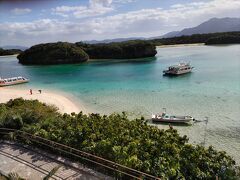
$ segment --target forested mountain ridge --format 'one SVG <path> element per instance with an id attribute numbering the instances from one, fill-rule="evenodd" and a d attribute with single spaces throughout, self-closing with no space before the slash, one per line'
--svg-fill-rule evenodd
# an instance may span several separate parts
<path id="1" fill-rule="evenodd" d="M 195 34 L 204 34 L 222 32 L 227 32 L 240 31 L 240 18 L 234 18 L 226 17 L 224 18 L 212 18 L 202 23 L 197 26 L 190 28 L 186 28 L 180 31 L 176 31 L 170 32 L 162 36 L 162 38 L 166 38 L 183 36 L 187 36 Z"/>

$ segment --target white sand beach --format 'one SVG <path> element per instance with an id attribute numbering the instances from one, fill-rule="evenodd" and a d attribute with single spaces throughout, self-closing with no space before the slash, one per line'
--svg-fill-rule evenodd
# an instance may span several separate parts
<path id="1" fill-rule="evenodd" d="M 42 91 L 41 95 L 37 90 L 34 90 L 33 88 L 33 93 L 34 94 L 30 95 L 29 89 L 18 89 L 7 87 L 1 87 L 0 90 L 0 103 L 4 103 L 10 100 L 11 99 L 13 99 L 21 97 L 24 99 L 28 99 L 28 100 L 32 99 L 32 100 L 36 99 L 47 104 L 51 105 L 55 105 L 59 110 L 59 112 L 64 113 L 69 113 L 74 112 L 78 113 L 81 111 L 83 111 L 85 113 L 89 112 L 80 104 L 76 104 L 73 102 L 68 98 L 60 94 L 58 94 L 51 92 L 47 91 L 49 92 Z"/>
<path id="2" fill-rule="evenodd" d="M 3 57 L 16 57 L 20 54 L 14 54 L 12 55 L 4 55 L 0 56 L 0 58 Z"/>

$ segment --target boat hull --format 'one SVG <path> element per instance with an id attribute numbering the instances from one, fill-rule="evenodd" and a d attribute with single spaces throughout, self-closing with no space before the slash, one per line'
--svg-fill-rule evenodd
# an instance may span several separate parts
<path id="1" fill-rule="evenodd" d="M 158 122 L 171 123 L 189 123 L 193 120 L 192 119 L 188 119 L 180 120 L 181 119 L 177 120 L 168 119 L 158 118 L 152 118 L 153 123 L 154 122 Z"/>
<path id="2" fill-rule="evenodd" d="M 192 69 L 188 70 L 184 70 L 175 72 L 177 71 L 167 71 L 169 70 L 163 71 L 164 75 L 180 75 L 192 72 Z"/>
<path id="3" fill-rule="evenodd" d="M 9 86 L 14 85 L 21 84 L 29 82 L 29 80 L 18 80 L 20 81 L 10 82 L 0 83 L 0 87 Z"/>
<path id="4" fill-rule="evenodd" d="M 174 116 L 176 115 L 169 116 L 163 113 L 163 115 L 157 115 L 159 114 L 154 115 L 153 113 L 152 117 L 152 121 L 154 122 L 158 122 L 173 123 L 188 123 L 194 120 L 194 118 L 190 116 Z"/>

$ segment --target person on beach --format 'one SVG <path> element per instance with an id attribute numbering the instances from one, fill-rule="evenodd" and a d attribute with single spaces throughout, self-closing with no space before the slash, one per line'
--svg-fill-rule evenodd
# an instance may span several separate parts
<path id="1" fill-rule="evenodd" d="M 32 95 L 32 89 L 30 89 L 30 95 Z"/>
<path id="2" fill-rule="evenodd" d="M 42 90 L 40 89 L 38 90 L 41 95 Z"/>

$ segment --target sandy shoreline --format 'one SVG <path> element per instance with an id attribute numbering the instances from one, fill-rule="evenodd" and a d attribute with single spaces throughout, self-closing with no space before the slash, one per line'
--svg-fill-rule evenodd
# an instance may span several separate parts
<path id="1" fill-rule="evenodd" d="M 20 54 L 14 54 L 12 55 L 6 55 L 0 56 L 0 58 L 3 57 L 16 57 Z"/>
<path id="2" fill-rule="evenodd" d="M 78 103 L 78 104 L 75 103 L 65 96 L 54 92 L 47 92 L 43 91 L 41 94 L 36 90 L 33 89 L 33 94 L 31 95 L 30 96 L 29 89 L 19 89 L 7 87 L 1 87 L 0 90 L 0 103 L 4 103 L 10 100 L 11 99 L 13 99 L 21 97 L 24 99 L 32 100 L 36 99 L 47 104 L 51 105 L 55 105 L 59 110 L 59 112 L 64 113 L 69 113 L 74 112 L 78 113 L 81 111 L 85 112 L 83 113 L 88 113 L 87 109 L 82 105 Z"/>
<path id="3" fill-rule="evenodd" d="M 155 47 L 160 48 L 172 47 L 176 47 L 189 46 L 201 46 L 205 44 L 203 43 L 194 43 L 192 44 L 181 44 L 167 45 L 160 45 Z"/>

